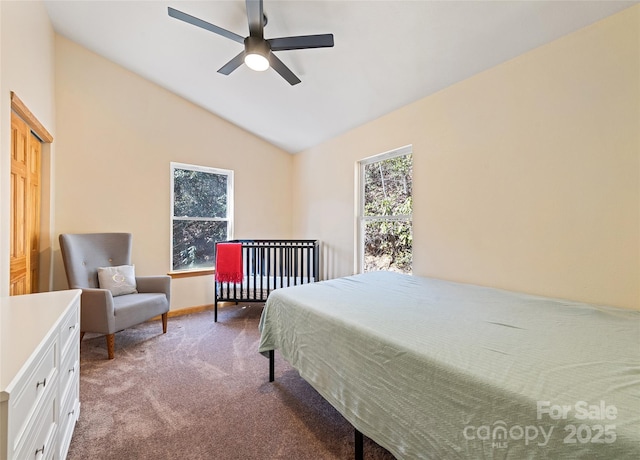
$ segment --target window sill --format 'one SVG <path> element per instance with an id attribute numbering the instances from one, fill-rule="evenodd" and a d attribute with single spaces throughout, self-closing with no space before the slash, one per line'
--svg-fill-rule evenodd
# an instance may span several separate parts
<path id="1" fill-rule="evenodd" d="M 212 267 L 208 269 L 198 269 L 190 270 L 172 271 L 167 274 L 173 279 L 193 277 L 202 276 L 207 276 L 214 275 L 215 271 Z"/>

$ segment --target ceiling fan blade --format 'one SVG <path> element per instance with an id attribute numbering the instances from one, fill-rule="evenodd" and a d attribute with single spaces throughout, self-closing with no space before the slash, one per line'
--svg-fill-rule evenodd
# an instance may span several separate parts
<path id="1" fill-rule="evenodd" d="M 228 75 L 235 70 L 241 65 L 243 64 L 245 55 L 245 51 L 243 51 L 232 59 L 217 71 L 222 74 Z"/>
<path id="2" fill-rule="evenodd" d="M 214 25 L 195 17 L 170 7 L 168 7 L 168 12 L 169 16 L 215 33 L 235 41 L 244 45 L 244 37 L 222 28 Z"/>
<path id="3" fill-rule="evenodd" d="M 249 26 L 250 37 L 255 37 L 263 39 L 264 18 L 263 9 L 263 0 L 246 0 L 246 7 Z"/>
<path id="4" fill-rule="evenodd" d="M 301 81 L 286 65 L 271 52 L 269 54 L 269 62 L 271 67 L 293 86 L 301 82 Z"/>
<path id="5" fill-rule="evenodd" d="M 268 39 L 270 46 L 273 51 L 292 50 L 314 48 L 333 47 L 334 43 L 333 34 L 323 34 L 319 35 L 313 35 L 301 36 L 287 37 Z"/>

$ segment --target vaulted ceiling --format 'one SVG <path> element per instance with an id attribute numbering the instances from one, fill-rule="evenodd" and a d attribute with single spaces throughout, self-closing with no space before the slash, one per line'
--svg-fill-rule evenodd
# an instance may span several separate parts
<path id="1" fill-rule="evenodd" d="M 292 87 L 272 69 L 257 73 L 243 65 L 227 77 L 216 71 L 242 50 L 242 44 L 170 17 L 166 10 L 171 7 L 243 36 L 249 35 L 244 0 L 212 1 L 142 1 L 50 0 L 45 2 L 56 32 L 291 153 L 299 152 L 437 91 L 631 6 L 638 1 L 413 1 L 265 0 L 263 9 L 269 20 L 264 30 L 265 38 L 332 33 L 336 45 L 332 48 L 280 51 L 275 54 L 303 81 Z"/>

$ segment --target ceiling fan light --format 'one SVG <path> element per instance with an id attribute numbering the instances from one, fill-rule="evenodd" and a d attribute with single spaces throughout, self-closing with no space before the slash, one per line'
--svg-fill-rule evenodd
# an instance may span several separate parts
<path id="1" fill-rule="evenodd" d="M 255 71 L 266 71 L 269 67 L 269 60 L 264 56 L 258 53 L 246 53 L 244 60 L 245 64 L 251 69 Z"/>

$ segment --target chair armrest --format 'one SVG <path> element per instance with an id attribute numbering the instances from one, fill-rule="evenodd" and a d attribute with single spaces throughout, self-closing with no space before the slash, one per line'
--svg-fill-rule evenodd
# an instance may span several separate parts
<path id="1" fill-rule="evenodd" d="M 82 288 L 81 301 L 81 331 L 110 334 L 115 332 L 115 314 L 112 293 L 108 289 L 88 288 Z"/>
<path id="2" fill-rule="evenodd" d="M 171 277 L 167 275 L 159 275 L 155 276 L 142 276 L 136 277 L 137 290 L 141 293 L 165 293 L 167 300 L 170 304 L 171 285 Z"/>

